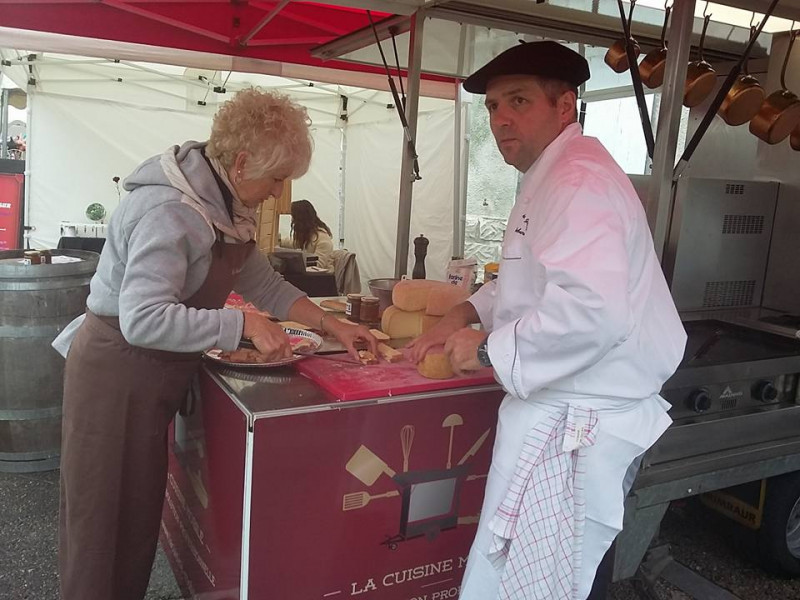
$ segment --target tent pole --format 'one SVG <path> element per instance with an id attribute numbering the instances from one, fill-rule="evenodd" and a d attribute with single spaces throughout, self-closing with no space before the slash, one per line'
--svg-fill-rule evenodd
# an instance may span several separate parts
<path id="1" fill-rule="evenodd" d="M 5 159 L 7 154 L 8 128 L 8 107 L 9 89 L 2 89 L 2 93 L 0 95 L 0 159 Z"/>
<path id="2" fill-rule="evenodd" d="M 663 259 L 672 210 L 673 186 L 673 170 L 675 162 L 677 142 L 679 136 L 686 65 L 689 57 L 694 16 L 695 0 L 676 0 L 673 6 L 670 28 L 667 42 L 670 49 L 667 56 L 652 166 L 652 172 L 646 206 L 648 221 L 653 237 L 656 252 L 659 259 Z M 668 272 L 667 279 L 672 276 Z"/>
<path id="3" fill-rule="evenodd" d="M 463 256 L 464 250 L 464 216 L 462 198 L 464 190 L 462 188 L 462 170 L 464 166 L 462 162 L 463 122 L 463 115 L 461 81 L 457 80 L 455 84 L 456 99 L 454 105 L 454 163 L 453 167 L 454 181 L 453 196 L 454 200 L 453 213 L 453 247 L 452 256 Z"/>
<path id="4" fill-rule="evenodd" d="M 349 117 L 347 96 L 340 95 L 340 110 L 339 119 L 341 135 L 340 153 L 339 202 L 339 222 L 338 233 L 339 241 L 338 248 L 345 248 L 345 216 L 346 206 L 345 202 L 346 196 L 346 176 L 348 121 Z"/>
<path id="5" fill-rule="evenodd" d="M 468 155 L 465 155 L 464 150 L 467 145 L 464 127 L 467 121 L 464 117 L 465 109 L 463 102 L 463 94 L 462 81 L 458 78 L 455 83 L 454 118 L 454 188 L 453 195 L 454 199 L 453 216 L 453 249 L 452 256 L 464 256 L 465 252 L 466 177 Z M 460 33 L 457 68 L 457 72 L 460 76 L 464 71 L 465 56 L 467 44 L 467 35 L 468 27 L 462 25 Z"/>
<path id="6" fill-rule="evenodd" d="M 413 146 L 405 139 L 402 161 L 398 213 L 395 265 L 395 277 L 400 278 L 408 272 L 408 259 L 411 213 L 414 177 L 413 162 L 414 164 Z M 423 38 L 425 15 L 424 9 L 419 9 L 412 17 L 409 46 L 409 58 L 407 87 L 408 93 L 406 102 L 405 113 L 408 124 L 409 134 L 412 140 L 417 140 L 417 129 Z"/>

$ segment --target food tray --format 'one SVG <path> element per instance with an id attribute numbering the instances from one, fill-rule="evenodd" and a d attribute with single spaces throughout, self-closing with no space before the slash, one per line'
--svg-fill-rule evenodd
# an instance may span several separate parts
<path id="1" fill-rule="evenodd" d="M 303 349 L 303 353 L 294 353 L 292 357 L 276 361 L 266 362 L 243 362 L 227 360 L 221 357 L 224 351 L 217 348 L 213 348 L 203 353 L 204 358 L 208 359 L 210 362 L 234 368 L 270 368 L 279 367 L 294 363 L 318 351 L 322 344 L 322 338 L 317 334 L 311 331 L 288 328 L 284 328 L 293 347 L 302 342 L 311 342 L 311 346 Z M 253 349 L 249 343 L 240 346 L 240 349 Z"/>

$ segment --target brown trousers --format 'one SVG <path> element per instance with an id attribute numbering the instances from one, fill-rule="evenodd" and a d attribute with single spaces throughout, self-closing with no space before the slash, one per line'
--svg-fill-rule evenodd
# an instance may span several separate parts
<path id="1" fill-rule="evenodd" d="M 185 397 L 199 363 L 198 354 L 180 354 L 147 350 L 130 346 L 123 338 L 116 319 L 96 316 L 88 313 L 71 346 L 66 364 L 65 377 L 61 483 L 59 559 L 61 600 L 140 600 L 145 595 L 157 546 L 168 464 L 167 445 L 168 426 Z"/>

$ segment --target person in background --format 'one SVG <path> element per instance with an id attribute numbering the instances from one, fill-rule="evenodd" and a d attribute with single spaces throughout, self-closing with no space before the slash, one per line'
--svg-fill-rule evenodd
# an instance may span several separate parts
<path id="1" fill-rule="evenodd" d="M 644 210 L 628 178 L 598 140 L 584 136 L 576 114 L 577 90 L 589 77 L 588 63 L 580 54 L 552 41 L 524 43 L 507 50 L 464 81 L 466 91 L 485 95 L 491 130 L 506 162 L 525 174 L 505 231 L 498 278 L 488 283 L 411 345 L 412 360 L 419 361 L 432 346 L 442 344 L 457 373 L 491 366 L 507 393 L 499 410 L 496 439 L 480 520 L 461 588 L 460 600 L 578 600 L 602 598 L 612 570 L 594 576 L 622 525 L 624 503 L 642 456 L 669 426 L 668 404 L 658 393 L 681 361 L 687 339 L 658 262 Z M 483 331 L 467 327 L 480 321 Z"/>
<path id="2" fill-rule="evenodd" d="M 304 199 L 291 202 L 291 239 L 281 243 L 282 246 L 302 250 L 306 253 L 316 255 L 318 258 L 317 267 L 333 272 L 334 266 L 333 254 L 334 250 L 331 231 L 327 224 L 320 219 L 312 203 Z"/>
<path id="3" fill-rule="evenodd" d="M 223 308 L 232 289 L 259 308 L 284 319 L 301 322 L 334 335 L 355 355 L 354 342 L 362 339 L 375 352 L 376 341 L 365 327 L 347 325 L 331 317 L 281 277 L 255 248 L 256 209 L 268 196 L 280 197 L 285 181 L 299 177 L 308 169 L 312 148 L 307 112 L 284 95 L 250 89 L 241 91 L 217 111 L 208 143 L 188 142 L 145 161 L 123 183 L 128 193 L 112 216 L 97 271 L 91 281 L 86 314 L 68 326 L 53 344 L 66 358 L 64 390 L 59 549 L 60 592 L 62 600 L 141 600 L 145 595 L 156 550 L 167 475 L 167 427 L 186 396 L 204 349 L 235 350 L 245 338 L 270 359 L 288 358 L 293 352 L 281 326 L 259 313 Z"/>

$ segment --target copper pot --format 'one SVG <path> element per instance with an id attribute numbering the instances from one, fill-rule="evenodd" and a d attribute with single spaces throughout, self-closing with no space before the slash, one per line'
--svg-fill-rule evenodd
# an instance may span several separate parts
<path id="1" fill-rule="evenodd" d="M 781 89 L 770 94 L 761 105 L 758 112 L 750 122 L 749 128 L 750 132 L 769 144 L 777 144 L 789 136 L 800 123 L 800 98 L 786 88 L 785 81 L 785 71 L 794 41 L 799 32 L 793 32 L 791 36 L 781 73 Z"/>
<path id="2" fill-rule="evenodd" d="M 722 102 L 718 113 L 726 123 L 732 126 L 738 126 L 748 122 L 758 113 L 767 94 L 756 78 L 746 73 L 739 76 Z"/>
<path id="3" fill-rule="evenodd" d="M 604 58 L 604 60 L 611 69 L 618 73 L 623 73 L 627 71 L 630 65 L 627 54 L 625 40 L 618 40 L 609 48 Z M 629 42 L 633 45 L 634 55 L 638 58 L 642 50 L 638 44 L 632 37 Z"/>
<path id="4" fill-rule="evenodd" d="M 605 63 L 613 70 L 618 73 L 622 73 L 628 70 L 630 66 L 626 49 L 626 42 L 631 43 L 634 54 L 637 59 L 641 52 L 641 48 L 634 38 L 630 36 L 629 40 L 622 39 L 617 41 L 608 49 L 604 58 Z M 634 0 L 630 6 L 628 18 L 628 25 L 630 25 L 633 11 L 635 4 Z"/>
<path id="5" fill-rule="evenodd" d="M 716 72 L 707 61 L 703 58 L 703 47 L 707 29 L 710 18 L 710 14 L 704 18 L 704 22 L 698 50 L 698 60 L 690 62 L 688 66 L 687 75 L 684 92 L 684 99 L 683 104 L 688 108 L 694 107 L 702 103 L 713 90 L 716 84 Z"/>
<path id="6" fill-rule="evenodd" d="M 792 148 L 797 151 L 800 151 L 800 126 L 797 126 L 792 132 L 790 136 L 790 144 Z"/>
<path id="7" fill-rule="evenodd" d="M 744 73 L 740 75 L 729 90 L 720 107 L 718 113 L 725 122 L 732 126 L 739 126 L 751 120 L 758 112 L 767 94 L 756 78 L 749 74 L 746 59 L 744 65 Z M 751 41 L 757 33 L 756 28 L 751 26 Z"/>
<path id="8" fill-rule="evenodd" d="M 661 34 L 661 46 L 650 51 L 641 62 L 639 66 L 640 77 L 644 85 L 652 89 L 660 87 L 663 83 L 667 54 L 667 50 L 665 40 L 666 31 L 671 11 L 671 5 L 665 9 L 665 16 Z"/>

